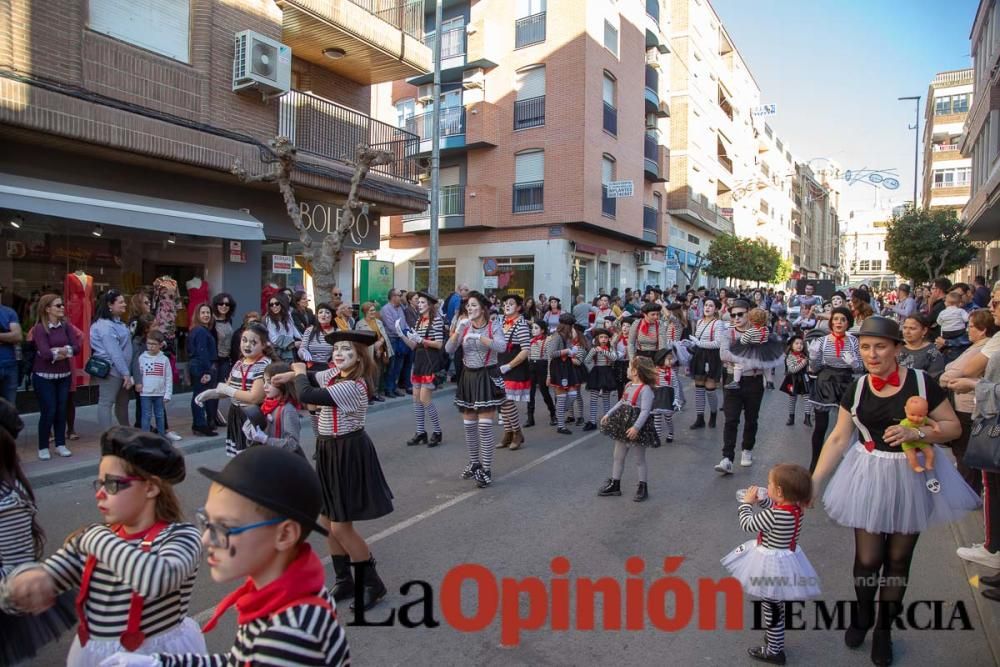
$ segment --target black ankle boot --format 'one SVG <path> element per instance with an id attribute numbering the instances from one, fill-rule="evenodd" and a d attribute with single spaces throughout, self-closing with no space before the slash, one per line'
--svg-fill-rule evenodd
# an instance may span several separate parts
<path id="1" fill-rule="evenodd" d="M 635 502 L 640 502 L 645 501 L 648 497 L 648 490 L 646 482 L 639 482 L 637 488 L 635 495 L 632 500 Z"/>
<path id="2" fill-rule="evenodd" d="M 582 430 L 585 431 L 592 431 L 597 429 L 596 423 L 587 421 L 589 422 L 586 422 Z"/>
<path id="3" fill-rule="evenodd" d="M 372 555 L 367 561 L 355 562 L 351 564 L 363 587 L 362 598 L 363 610 L 367 611 L 377 604 L 387 593 L 387 589 L 376 571 L 376 562 Z M 355 611 L 355 607 L 357 600 L 357 594 L 350 606 L 351 611 Z"/>
<path id="4" fill-rule="evenodd" d="M 531 427 L 535 425 L 535 421 L 534 416 L 533 414 L 529 414 L 527 417 L 524 427 Z"/>
<path id="5" fill-rule="evenodd" d="M 557 425 L 557 419 L 555 413 L 550 413 L 550 425 L 553 426 Z"/>
<path id="6" fill-rule="evenodd" d="M 620 480 L 614 480 L 609 478 L 599 490 L 598 495 L 601 496 L 621 496 L 620 484 Z"/>
<path id="7" fill-rule="evenodd" d="M 695 430 L 693 429 L 698 429 L 705 428 L 706 424 L 703 414 L 698 414 L 695 423 L 691 425 L 690 429 Z"/>
<path id="8" fill-rule="evenodd" d="M 416 433 L 413 438 L 412 438 L 406 442 L 406 446 L 414 446 L 428 443 L 428 437 L 426 431 L 421 433 Z"/>
<path id="9" fill-rule="evenodd" d="M 794 414 L 790 414 L 786 422 L 786 426 L 790 426 L 794 425 L 795 421 L 795 416 Z"/>
<path id="10" fill-rule="evenodd" d="M 428 442 L 428 447 L 434 447 L 442 443 L 443 434 L 440 431 L 432 433 Z"/>
<path id="11" fill-rule="evenodd" d="M 708 424 L 709 427 L 714 428 L 716 427 L 717 417 L 717 412 L 714 411 L 710 413 Z"/>
<path id="12" fill-rule="evenodd" d="M 887 629 L 876 629 L 873 633 L 871 655 L 872 663 L 880 667 L 886 667 L 892 664 L 893 660 L 893 654 L 891 636 L 891 631 Z"/>
<path id="13" fill-rule="evenodd" d="M 813 426 L 812 419 L 812 415 L 810 414 L 806 414 L 803 420 L 803 424 L 808 427 L 812 427 Z"/>
<path id="14" fill-rule="evenodd" d="M 858 606 L 853 608 L 851 621 L 849 626 L 845 632 L 844 638 L 845 644 L 850 648 L 857 648 L 863 644 L 869 630 L 874 623 L 874 609 L 870 607 L 867 611 Z"/>
<path id="15" fill-rule="evenodd" d="M 331 592 L 333 597 L 336 602 L 352 599 L 354 596 L 355 585 L 351 570 L 350 558 L 346 555 L 331 555 L 331 559 L 335 575 L 335 582 Z"/>

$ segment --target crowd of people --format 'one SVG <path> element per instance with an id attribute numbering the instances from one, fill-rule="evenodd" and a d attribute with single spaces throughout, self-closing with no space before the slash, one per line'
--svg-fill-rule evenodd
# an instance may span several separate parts
<path id="1" fill-rule="evenodd" d="M 42 560 L 43 531 L 35 519 L 36 499 L 18 461 L 15 440 L 23 425 L 11 402 L 0 402 L 0 657 L 14 664 L 76 622 L 69 665 L 344 664 L 349 660 L 347 641 L 334 612 L 337 601 L 369 609 L 388 594 L 370 547 L 355 523 L 391 514 L 395 499 L 366 426 L 370 404 L 411 394 L 414 428 L 405 445 L 435 447 L 447 441 L 433 393 L 451 380 L 465 444 L 460 478 L 490 488 L 497 450 L 526 447 L 540 394 L 555 435 L 598 430 L 613 442 L 609 476 L 596 491 L 600 497 L 621 496 L 626 460 L 635 461 L 635 503 L 651 498 L 646 451 L 686 441 L 674 424 L 693 392 L 693 418 L 683 431 L 716 428 L 722 410 L 721 459 L 713 469 L 725 478 L 752 465 L 762 402 L 771 389 L 786 393 L 787 426 L 794 429 L 801 396 L 812 449 L 770 470 L 767 489 L 740 489 L 739 523 L 759 536 L 728 554 L 721 563 L 765 604 L 766 643 L 748 650 L 757 661 L 784 664 L 783 602 L 819 595 L 818 579 L 800 545 L 803 512 L 820 498 L 835 522 L 854 529 L 857 602 L 844 643 L 857 648 L 872 629 L 871 658 L 879 666 L 892 663 L 891 629 L 900 613 L 917 537 L 932 524 L 957 520 L 984 503 L 985 543 L 958 549 L 960 558 L 1000 571 L 1000 471 L 976 468 L 964 459 L 984 422 L 1000 416 L 1000 284 L 990 293 L 981 277 L 970 287 L 940 278 L 927 290 L 903 286 L 881 294 L 862 287 L 821 296 L 809 282 L 801 292 L 742 288 L 647 289 L 576 298 L 565 309 L 559 296 L 485 295 L 462 284 L 444 299 L 424 291 L 389 290 L 385 305 L 363 302 L 356 314 L 339 289 L 312 310 L 306 293 L 277 290 L 265 296 L 266 313 L 249 312 L 237 323 L 233 296 L 221 293 L 197 308 L 186 341 L 194 432 L 210 436 L 225 426 L 225 450 L 232 460 L 220 471 L 200 469 L 213 483 L 195 525 L 183 518 L 173 487 L 185 479 L 184 460 L 169 436 L 164 405 L 173 397 L 172 357 L 141 293 L 129 299 L 113 289 L 99 296 L 86 368 L 99 388 L 101 459 L 95 493 L 102 521 L 70 536 L 56 553 Z M 61 316 L 61 296 L 43 295 L 30 334 L 38 350 L 33 373 L 40 406 L 39 457 L 48 459 L 50 436 L 59 454 L 68 455 L 69 360 L 82 353 L 79 331 Z M 186 613 L 202 551 L 215 581 L 245 581 L 221 603 L 205 631 L 232 605 L 241 611 L 235 644 L 226 655 L 208 657 L 201 632 Z M 321 562 L 305 541 L 312 531 L 325 535 L 334 570 L 334 585 L 327 591 Z M 301 444 L 302 421 L 309 419 L 316 439 L 315 467 L 307 462 Z M 1 310 L 0 363 L 18 328 Z M 1000 601 L 1000 575 L 982 577 L 984 597 Z M 763 575 L 812 584 L 758 586 Z"/>

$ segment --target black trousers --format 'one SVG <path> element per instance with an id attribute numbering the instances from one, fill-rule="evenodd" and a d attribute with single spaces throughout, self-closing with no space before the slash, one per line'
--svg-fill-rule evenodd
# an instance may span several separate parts
<path id="1" fill-rule="evenodd" d="M 529 361 L 529 370 L 531 381 L 527 411 L 528 415 L 534 416 L 536 402 L 535 401 L 536 389 L 540 392 L 545 403 L 551 415 L 555 415 L 555 405 L 547 384 L 548 360 L 540 360 L 538 361 Z"/>
<path id="2" fill-rule="evenodd" d="M 762 375 L 743 376 L 740 381 L 740 389 L 724 390 L 723 410 L 725 419 L 723 434 L 723 455 L 730 460 L 734 460 L 736 441 L 741 415 L 745 415 L 742 443 L 742 450 L 753 450 L 757 433 L 759 412 L 764 394 L 764 379 Z"/>
<path id="3" fill-rule="evenodd" d="M 992 553 L 1000 553 L 1000 473 L 982 472 L 985 495 L 984 512 L 986 535 L 985 548 Z"/>

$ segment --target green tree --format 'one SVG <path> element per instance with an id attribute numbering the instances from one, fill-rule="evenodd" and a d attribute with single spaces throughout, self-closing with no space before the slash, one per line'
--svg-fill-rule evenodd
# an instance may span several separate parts
<path id="1" fill-rule="evenodd" d="M 966 233 L 966 226 L 957 218 L 956 211 L 949 209 L 925 210 L 909 206 L 900 215 L 895 215 L 888 223 L 885 245 L 889 257 L 888 268 L 898 274 L 917 283 L 928 282 L 940 276 L 949 274 L 963 267 L 976 257 L 977 249 Z"/>
<path id="2" fill-rule="evenodd" d="M 750 258 L 750 250 L 742 240 L 731 234 L 722 234 L 713 239 L 706 255 L 706 266 L 705 272 L 714 277 L 727 278 L 746 279 L 745 275 Z"/>

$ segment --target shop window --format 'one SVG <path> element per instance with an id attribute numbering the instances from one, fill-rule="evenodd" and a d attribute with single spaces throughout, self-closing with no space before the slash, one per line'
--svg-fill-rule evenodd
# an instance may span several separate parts
<path id="1" fill-rule="evenodd" d="M 488 295 L 494 294 L 501 295 L 509 293 L 514 293 L 526 298 L 534 294 L 534 256 L 516 256 L 514 257 L 496 257 L 497 267 L 497 288 L 484 288 L 484 292 Z"/>
<path id="2" fill-rule="evenodd" d="M 439 306 L 443 306 L 443 302 L 456 288 L 456 260 L 438 260 L 438 295 L 443 301 Z M 424 291 L 428 289 L 429 283 L 429 262 L 425 260 L 418 260 L 413 262 L 414 279 L 413 281 L 414 289 L 418 291 Z"/>

